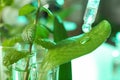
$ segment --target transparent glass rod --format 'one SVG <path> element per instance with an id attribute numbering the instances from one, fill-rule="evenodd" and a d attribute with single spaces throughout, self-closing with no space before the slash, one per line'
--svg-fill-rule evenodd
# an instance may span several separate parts
<path id="1" fill-rule="evenodd" d="M 93 28 L 91 26 L 92 24 L 95 20 L 98 9 L 100 1 L 101 0 L 88 0 L 87 6 L 86 9 L 83 20 L 84 20 L 84 24 L 82 26 L 82 31 L 86 33 L 87 33 Z"/>

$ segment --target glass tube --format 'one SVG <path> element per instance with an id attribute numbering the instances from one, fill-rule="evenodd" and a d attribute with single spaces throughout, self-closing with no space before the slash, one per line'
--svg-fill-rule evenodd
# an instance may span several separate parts
<path id="1" fill-rule="evenodd" d="M 91 30 L 91 26 L 92 24 L 95 20 L 98 8 L 100 1 L 101 0 L 88 0 L 88 2 L 84 16 L 83 21 L 84 19 L 84 23 L 82 27 L 83 32 L 87 33 L 88 32 Z"/>

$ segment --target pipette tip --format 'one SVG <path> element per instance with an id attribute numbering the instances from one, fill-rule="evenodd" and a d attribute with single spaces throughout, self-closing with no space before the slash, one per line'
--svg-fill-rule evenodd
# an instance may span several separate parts
<path id="1" fill-rule="evenodd" d="M 86 33 L 90 32 L 91 28 L 92 30 L 91 25 L 87 24 L 83 24 L 82 26 L 82 30 L 85 34 Z"/>

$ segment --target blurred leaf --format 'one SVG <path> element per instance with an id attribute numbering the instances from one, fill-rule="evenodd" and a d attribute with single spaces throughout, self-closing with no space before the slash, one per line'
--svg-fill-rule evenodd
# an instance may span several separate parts
<path id="1" fill-rule="evenodd" d="M 2 11 L 3 7 L 0 3 L 0 11 Z"/>
<path id="2" fill-rule="evenodd" d="M 48 39 L 36 39 L 36 41 L 35 42 L 43 47 L 48 49 L 53 48 L 55 47 L 56 43 Z"/>
<path id="3" fill-rule="evenodd" d="M 43 38 L 41 39 L 45 38 L 48 38 L 49 34 L 49 32 L 43 25 L 39 24 L 37 24 L 36 28 L 37 26 L 36 34 L 36 38 Z"/>
<path id="4" fill-rule="evenodd" d="M 111 32 L 111 28 L 109 22 L 108 22 L 105 20 L 104 20 L 95 27 L 88 33 L 84 33 L 83 35 L 80 35 L 66 39 L 58 43 L 54 49 L 49 49 L 47 54 L 43 61 L 43 63 L 41 65 L 41 70 L 48 70 L 57 66 L 65 63 L 71 61 L 71 60 L 79 57 L 89 53 L 96 49 L 98 47 L 104 42 L 106 41 L 106 40 L 109 36 Z"/>
<path id="5" fill-rule="evenodd" d="M 36 10 L 37 9 L 33 6 L 29 4 L 27 4 L 23 6 L 19 11 L 19 15 L 22 16 L 27 15 Z"/>
<path id="6" fill-rule="evenodd" d="M 28 43 L 33 43 L 34 40 L 36 35 L 36 25 L 35 24 L 31 24 L 27 26 L 26 26 L 24 30 L 23 29 L 22 38 L 23 40 Z"/>
<path id="7" fill-rule="evenodd" d="M 23 32 L 24 27 L 18 26 L 16 27 L 11 27 L 9 31 L 9 35 L 12 36 L 22 35 L 21 34 L 22 30 Z M 17 34 L 16 35 L 16 33 L 17 33 Z"/>
<path id="8" fill-rule="evenodd" d="M 68 7 L 70 8 L 67 8 L 55 13 L 55 14 L 59 15 L 62 19 L 64 19 L 70 15 L 70 13 L 71 15 L 73 11 L 74 13 L 75 9 L 72 7 Z"/>
<path id="9" fill-rule="evenodd" d="M 29 53 L 26 51 L 17 51 L 16 49 L 12 48 L 3 48 L 4 52 L 5 52 L 5 56 L 3 58 L 3 64 L 6 66 L 8 66 L 16 62 L 22 58 L 26 57 Z"/>
<path id="10" fill-rule="evenodd" d="M 44 6 L 40 8 L 40 11 L 44 11 L 48 13 L 47 14 L 51 17 L 53 17 L 53 13 L 47 8 L 45 8 Z"/>
<path id="11" fill-rule="evenodd" d="M 22 38 L 19 34 L 19 36 L 16 36 L 6 40 L 2 43 L 3 48 L 4 47 L 10 47 L 15 45 L 16 43 L 23 42 Z"/>
<path id="12" fill-rule="evenodd" d="M 59 17 L 55 17 L 54 22 L 54 34 L 53 32 L 54 36 L 54 41 L 57 42 L 58 42 L 66 38 L 67 38 L 67 33 L 61 20 Z"/>
<path id="13" fill-rule="evenodd" d="M 13 2 L 13 0 L 1 0 L 3 1 L 0 0 L 0 6 L 4 7 L 2 6 L 8 6 L 12 4 Z"/>

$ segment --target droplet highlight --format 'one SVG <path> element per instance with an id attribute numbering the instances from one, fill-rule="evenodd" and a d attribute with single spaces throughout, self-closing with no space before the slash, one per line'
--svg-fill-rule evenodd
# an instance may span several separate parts
<path id="1" fill-rule="evenodd" d="M 84 44 L 88 42 L 90 39 L 90 37 L 86 37 L 80 41 L 80 44 Z"/>

